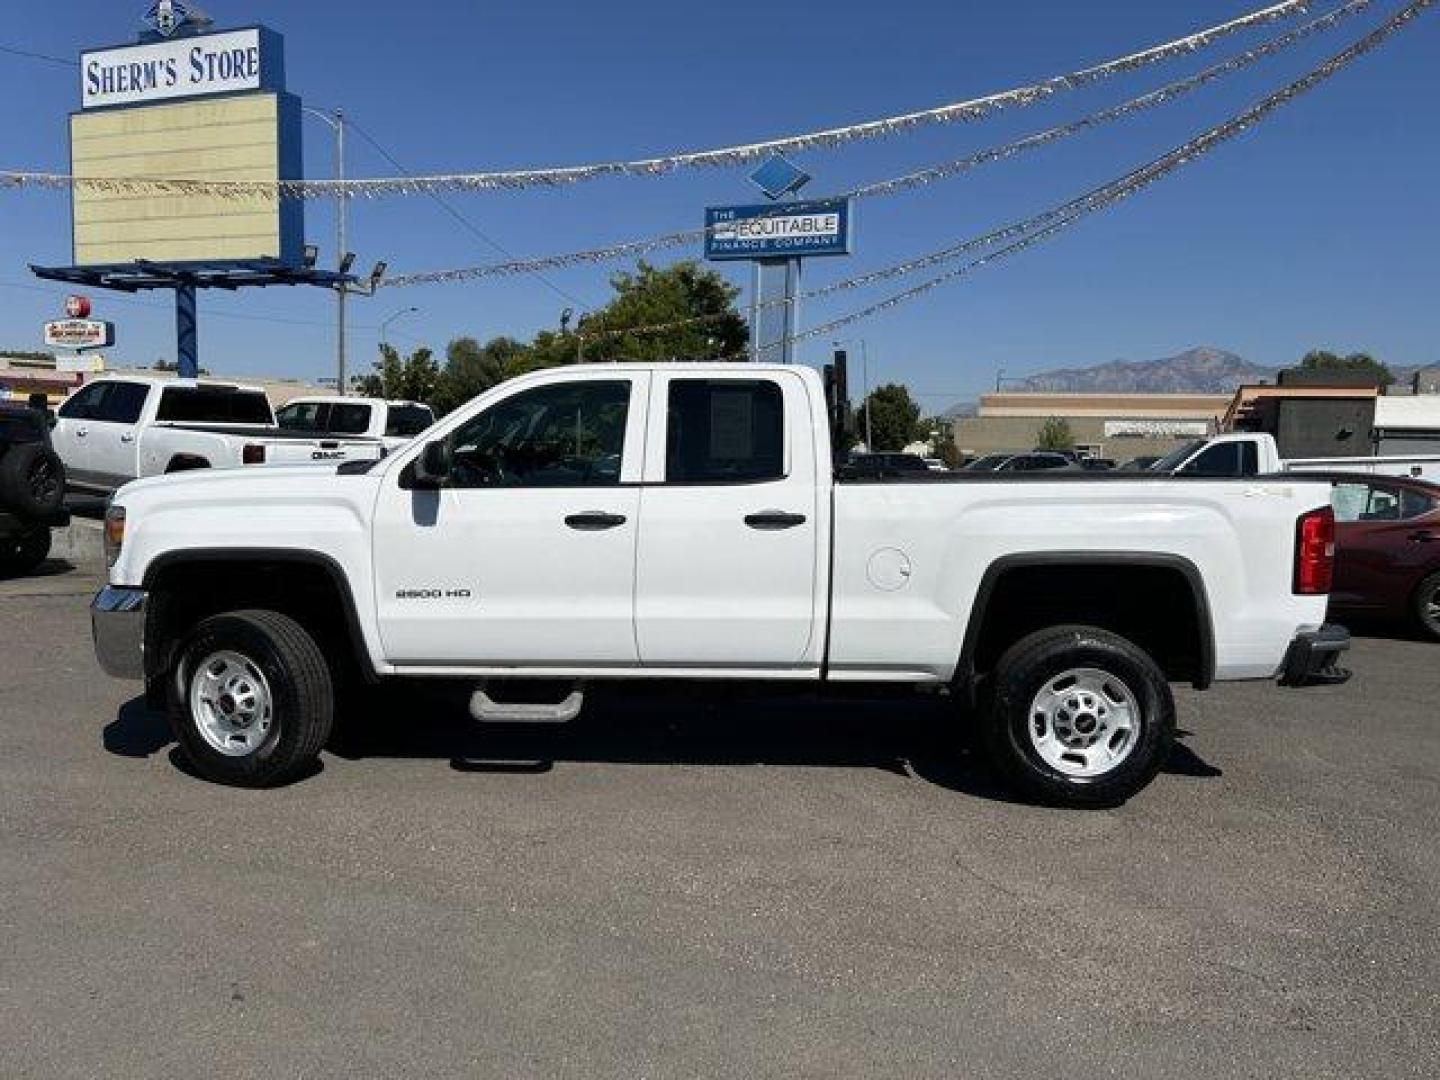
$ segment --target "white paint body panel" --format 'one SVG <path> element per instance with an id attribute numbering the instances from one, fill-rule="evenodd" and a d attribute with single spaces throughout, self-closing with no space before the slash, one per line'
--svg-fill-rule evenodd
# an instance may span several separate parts
<path id="1" fill-rule="evenodd" d="M 551 382 L 623 378 L 634 382 L 619 487 L 409 491 L 399 481 L 427 440 L 418 440 L 364 475 L 338 476 L 331 468 L 253 469 L 159 478 L 128 485 L 116 496 L 129 518 L 127 540 L 110 577 L 114 585 L 142 586 L 155 559 L 189 550 L 276 548 L 330 559 L 350 585 L 371 664 L 380 674 L 819 679 L 828 653 L 830 678 L 942 684 L 953 676 L 985 571 L 1003 557 L 1061 552 L 1173 557 L 1196 567 L 1212 617 L 1218 679 L 1273 677 L 1295 635 L 1323 624 L 1327 598 L 1292 595 L 1296 520 L 1329 502 L 1329 485 L 1300 477 L 1258 480 L 1037 478 L 832 484 L 821 380 L 813 370 L 752 365 L 597 365 L 536 373 L 497 387 L 435 426 L 425 439 L 438 439 L 509 395 Z M 683 377 L 773 379 L 785 392 L 787 478 L 777 484 L 669 486 L 662 483 L 667 379 Z M 744 514 L 773 509 L 806 514 L 808 528 L 772 534 L 743 527 Z M 564 515 L 588 510 L 623 514 L 626 526 L 598 534 L 564 530 Z M 414 606 L 396 598 L 402 589 L 470 588 L 473 596 Z"/>
<path id="2" fill-rule="evenodd" d="M 207 383 L 125 376 L 90 381 L 86 388 L 108 381 L 144 386 L 147 396 L 138 418 L 133 424 L 59 416 L 51 436 L 57 453 L 65 464 L 72 488 L 109 492 L 132 480 L 165 474 L 177 458 L 198 459 L 215 471 L 242 467 L 245 446 L 258 445 L 264 447 L 265 464 L 248 468 L 308 464 L 333 466 L 348 460 L 375 460 L 384 454 L 382 441 L 368 438 L 274 438 L 273 414 L 270 425 L 238 425 L 174 424 L 157 420 L 161 396 L 167 387 L 205 387 Z M 261 393 L 260 388 L 236 387 L 246 392 Z"/>

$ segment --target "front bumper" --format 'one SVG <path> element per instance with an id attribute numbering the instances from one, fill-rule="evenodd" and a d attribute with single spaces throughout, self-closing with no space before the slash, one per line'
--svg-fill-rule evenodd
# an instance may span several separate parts
<path id="1" fill-rule="evenodd" d="M 1350 648 L 1351 639 L 1347 628 L 1334 624 L 1326 624 L 1316 631 L 1302 632 L 1296 636 L 1287 652 L 1280 674 L 1280 685 L 1293 687 L 1343 684 L 1351 678 L 1351 672 L 1339 665 L 1340 655 Z"/>
<path id="2" fill-rule="evenodd" d="M 95 598 L 91 606 L 92 628 L 96 657 L 102 669 L 112 677 L 129 680 L 143 680 L 145 676 L 144 645 L 148 598 L 146 591 L 135 589 L 106 587 Z"/>

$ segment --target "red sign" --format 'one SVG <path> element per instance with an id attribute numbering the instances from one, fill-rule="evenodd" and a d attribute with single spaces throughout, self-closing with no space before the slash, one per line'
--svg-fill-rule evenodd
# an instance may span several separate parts
<path id="1" fill-rule="evenodd" d="M 76 320 L 88 319 L 91 313 L 92 306 L 88 297 L 77 295 L 67 297 L 65 304 L 65 312 L 69 319 Z"/>

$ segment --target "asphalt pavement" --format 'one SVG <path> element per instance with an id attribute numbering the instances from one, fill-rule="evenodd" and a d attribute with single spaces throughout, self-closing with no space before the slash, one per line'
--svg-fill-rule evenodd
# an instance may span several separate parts
<path id="1" fill-rule="evenodd" d="M 278 792 L 215 788 L 187 774 L 162 719 L 145 710 L 134 686 L 104 678 L 91 656 L 86 608 L 99 571 L 53 566 L 47 576 L 0 583 L 0 1077 L 304 1076 L 637 1077 L 1433 1077 L 1440 1035 L 1440 646 L 1375 637 L 1357 641 L 1350 685 L 1294 692 L 1253 683 L 1179 694 L 1182 742 L 1165 775 L 1124 808 L 1088 814 L 1013 803 L 958 749 L 949 713 L 936 702 L 839 703 L 699 689 L 604 697 L 565 730 L 478 729 L 444 692 L 377 694 L 368 723 L 311 777 Z"/>

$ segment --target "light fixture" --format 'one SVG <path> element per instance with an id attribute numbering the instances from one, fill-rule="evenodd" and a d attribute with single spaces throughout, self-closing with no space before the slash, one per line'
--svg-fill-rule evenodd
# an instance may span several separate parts
<path id="1" fill-rule="evenodd" d="M 320 252 L 318 245 L 308 244 L 303 247 L 303 259 L 305 268 L 312 269 L 316 266 Z"/>
<path id="2" fill-rule="evenodd" d="M 348 275 L 354 264 L 356 256 L 353 252 L 346 252 L 341 259 L 339 266 L 339 273 L 342 275 Z"/>
<path id="3" fill-rule="evenodd" d="M 388 263 L 384 261 L 377 262 L 370 275 L 370 281 L 372 288 L 379 285 L 388 269 Z"/>

